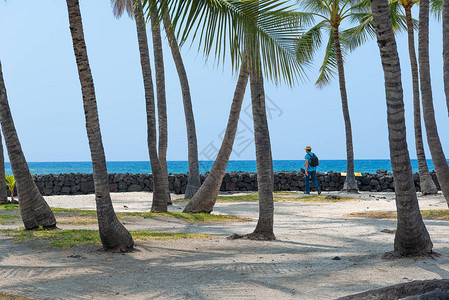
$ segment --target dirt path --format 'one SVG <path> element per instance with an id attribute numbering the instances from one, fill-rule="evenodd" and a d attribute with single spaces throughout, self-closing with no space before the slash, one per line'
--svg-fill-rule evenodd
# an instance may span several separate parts
<path id="1" fill-rule="evenodd" d="M 210 239 L 166 240 L 137 241 L 137 251 L 129 254 L 111 254 L 98 251 L 99 246 L 84 246 L 65 250 L 33 248 L 30 242 L 14 243 L 8 238 L 0 235 L 0 291 L 40 298 L 61 299 L 102 299 L 121 298 L 144 299 L 329 299 L 383 286 L 420 279 L 449 278 L 449 235 L 447 222 L 430 220 L 426 221 L 436 251 L 443 255 L 434 259 L 406 259 L 389 261 L 381 259 L 382 254 L 393 249 L 394 234 L 382 233 L 383 229 L 395 229 L 395 220 L 381 220 L 347 217 L 350 212 L 381 210 L 395 210 L 394 194 L 378 193 L 362 193 L 359 200 L 335 203 L 291 202 L 275 202 L 275 232 L 278 240 L 271 242 L 262 242 L 242 240 L 229 241 L 225 237 L 233 233 L 249 233 L 254 229 L 256 221 L 244 223 L 190 224 L 175 220 L 159 219 L 145 219 L 141 222 L 126 224 L 129 229 L 166 230 L 178 232 L 191 232 L 210 233 L 218 236 Z M 117 211 L 145 211 L 151 206 L 149 193 L 113 194 L 113 200 Z M 257 219 L 258 202 L 226 202 L 217 204 L 215 212 Z M 46 197 L 52 207 L 82 208 L 94 208 L 93 195 L 88 196 Z M 448 208 L 442 196 L 420 198 L 421 209 Z M 186 203 L 176 203 L 171 210 L 181 210 Z"/>

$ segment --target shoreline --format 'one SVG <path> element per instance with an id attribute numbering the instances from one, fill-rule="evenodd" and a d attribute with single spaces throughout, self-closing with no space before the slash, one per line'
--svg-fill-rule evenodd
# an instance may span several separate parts
<path id="1" fill-rule="evenodd" d="M 80 173 L 92 173 L 92 165 L 90 161 L 79 161 L 77 162 L 28 162 L 29 168 L 33 174 L 41 174 Z M 151 173 L 150 161 L 107 161 L 108 173 L 130 173 L 134 174 L 145 173 Z M 391 172 L 391 165 L 389 159 L 355 159 L 355 172 L 368 173 L 374 174 L 378 169 L 385 169 Z M 256 172 L 257 169 L 255 160 L 229 160 L 227 167 L 227 172 L 236 172 L 240 171 L 247 172 Z M 347 167 L 345 159 L 326 160 L 321 157 L 319 170 L 323 172 L 345 172 Z M 304 160 L 273 160 L 273 167 L 274 171 L 297 171 L 304 167 Z M 188 172 L 188 161 L 167 161 L 169 172 L 173 174 L 180 174 Z M 200 172 L 204 173 L 210 171 L 214 161 L 201 160 L 199 163 Z M 412 171 L 418 172 L 418 164 L 416 159 L 411 159 Z M 10 162 L 6 162 L 6 173 L 11 174 Z M 427 162 L 430 170 L 434 170 L 432 160 L 428 159 Z"/>

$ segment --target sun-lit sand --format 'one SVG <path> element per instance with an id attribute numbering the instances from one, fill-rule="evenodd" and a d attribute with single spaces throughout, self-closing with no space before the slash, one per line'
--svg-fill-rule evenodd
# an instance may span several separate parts
<path id="1" fill-rule="evenodd" d="M 230 223 L 194 224 L 166 218 L 151 218 L 124 225 L 131 230 L 166 230 L 178 232 L 196 232 L 217 235 L 209 239 L 192 239 L 136 241 L 138 251 L 127 254 L 115 254 L 98 251 L 100 245 L 75 247 L 67 250 L 41 248 L 33 248 L 29 242 L 15 243 L 8 237 L 0 235 L 0 291 L 12 294 L 54 299 L 103 299 L 118 298 L 141 299 L 334 299 L 341 296 L 394 284 L 424 279 L 449 278 L 449 233 L 446 221 L 425 220 L 434 244 L 434 251 L 441 253 L 440 257 L 420 259 L 383 260 L 382 254 L 393 249 L 394 234 L 381 232 L 385 229 L 394 230 L 397 221 L 348 217 L 348 213 L 384 210 L 395 210 L 394 193 L 360 193 L 357 200 L 333 203 L 303 202 L 275 202 L 275 233 L 278 240 L 269 242 L 242 240 L 227 240 L 226 237 L 234 233 L 249 233 L 255 228 L 258 212 L 258 202 L 218 202 L 214 212 L 255 219 L 246 223 Z M 116 211 L 148 211 L 151 206 L 151 193 L 118 193 L 112 195 Z M 45 198 L 52 207 L 95 209 L 94 195 L 78 196 L 53 196 Z M 448 207 L 441 193 L 439 195 L 419 198 L 421 209 L 443 209 Z M 185 203 L 177 202 L 169 210 L 181 211 Z M 79 226 L 69 228 L 95 228 L 93 225 Z"/>

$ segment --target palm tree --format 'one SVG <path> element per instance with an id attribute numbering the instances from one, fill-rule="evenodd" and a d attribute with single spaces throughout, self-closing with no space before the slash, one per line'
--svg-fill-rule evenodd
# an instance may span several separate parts
<path id="1" fill-rule="evenodd" d="M 273 175 L 271 153 L 263 87 L 263 72 L 276 82 L 281 78 L 293 82 L 301 67 L 295 56 L 295 37 L 298 33 L 298 26 L 299 16 L 288 8 L 279 8 L 283 4 L 279 1 L 203 1 L 178 1 L 167 1 L 169 6 L 175 14 L 174 20 L 182 20 L 179 25 L 182 30 L 182 41 L 186 38 L 193 27 L 197 27 L 193 34 L 200 33 L 200 47 L 204 46 L 206 55 L 208 55 L 213 47 L 217 56 L 223 55 L 226 48 L 230 50 L 233 66 L 239 65 L 242 51 L 241 46 L 245 45 L 248 57 L 249 69 L 251 80 L 253 115 L 255 127 L 256 156 L 258 168 L 258 180 L 260 205 L 259 216 L 259 223 L 254 232 L 245 237 L 253 239 L 274 239 L 273 226 Z M 151 7 L 151 3 L 145 2 L 147 5 Z"/>
<path id="2" fill-rule="evenodd" d="M 53 213 L 47 203 L 42 196 L 33 180 L 24 155 L 21 146 L 15 127 L 8 102 L 6 89 L 3 76 L 1 62 L 0 63 L 0 121 L 5 142 L 7 148 L 12 170 L 17 184 L 17 190 L 20 201 L 19 202 L 20 210 L 25 229 L 30 230 L 37 229 L 40 225 L 45 229 L 52 229 L 56 228 L 56 220 Z M 3 186 L 4 182 L 4 174 L 2 178 Z"/>
<path id="3" fill-rule="evenodd" d="M 426 255 L 432 252 L 432 243 L 428 232 L 423 222 L 420 212 L 412 175 L 412 171 L 406 139 L 406 131 L 404 111 L 403 93 L 401 79 L 401 73 L 398 54 L 390 17 L 389 13 L 390 9 L 386 0 L 371 0 L 372 11 L 384 73 L 386 97 L 390 152 L 391 162 L 395 183 L 395 187 L 397 214 L 397 229 L 394 244 L 394 254 L 398 256 L 417 256 Z"/>
<path id="4" fill-rule="evenodd" d="M 166 182 L 158 155 L 156 128 L 156 121 L 155 102 L 154 91 L 148 46 L 148 41 L 146 33 L 146 26 L 144 18 L 141 12 L 141 6 L 142 4 L 140 0 L 111 0 L 115 16 L 120 17 L 126 9 L 129 16 L 135 19 L 139 48 L 140 57 L 146 102 L 148 145 L 152 173 L 153 175 L 153 198 L 151 212 L 166 212 L 168 201 L 168 176 Z"/>
<path id="5" fill-rule="evenodd" d="M 92 159 L 95 194 L 99 231 L 104 249 L 110 251 L 118 251 L 125 252 L 133 249 L 134 242 L 131 235 L 118 219 L 113 208 L 110 194 L 106 161 L 102 141 L 95 92 L 94 85 L 88 59 L 87 50 L 84 37 L 82 19 L 79 4 L 79 0 L 67 0 L 67 4 L 70 28 L 75 56 L 82 90 L 83 100 L 86 122 L 86 127 Z"/>
<path id="6" fill-rule="evenodd" d="M 326 31 L 328 38 L 323 62 L 320 68 L 320 74 L 315 84 L 319 87 L 323 87 L 329 83 L 331 78 L 337 73 L 338 74 L 343 115 L 345 126 L 347 162 L 347 174 L 344 184 L 343 191 L 354 193 L 358 192 L 358 187 L 354 172 L 354 160 L 351 123 L 348 102 L 344 70 L 344 59 L 345 49 L 351 47 L 358 46 L 365 37 L 367 32 L 370 34 L 371 26 L 371 16 L 367 8 L 368 1 L 356 2 L 349 0 L 333 0 L 329 1 L 319 0 L 303 0 L 298 2 L 306 12 L 302 13 L 305 22 L 312 24 L 316 16 L 320 21 L 313 26 L 299 38 L 298 59 L 303 62 L 311 60 L 317 49 L 321 46 L 322 40 L 322 31 Z M 359 23 L 354 27 L 342 32 L 340 29 L 341 22 L 347 19 Z M 348 37 L 352 40 L 353 44 L 348 41 Z"/>
<path id="7" fill-rule="evenodd" d="M 197 192 L 185 207 L 184 212 L 211 212 L 215 204 L 232 150 L 244 96 L 248 81 L 249 75 L 246 53 L 242 58 L 242 64 L 234 94 L 227 125 L 222 143 L 216 158 L 208 176 Z"/>
<path id="8" fill-rule="evenodd" d="M 422 135 L 421 118 L 420 96 L 419 89 L 419 75 L 414 43 L 414 22 L 412 16 L 412 8 L 418 1 L 396 0 L 389 6 L 396 8 L 398 3 L 402 6 L 405 12 L 408 36 L 408 48 L 412 74 L 413 98 L 414 123 L 415 139 L 415 144 L 417 156 L 420 180 L 421 193 L 424 195 L 436 194 L 438 191 L 429 171 L 426 159 L 424 148 Z"/>
<path id="9" fill-rule="evenodd" d="M 429 39 L 428 35 L 429 19 L 429 0 L 420 0 L 419 21 L 419 34 L 418 38 L 419 44 L 418 50 L 419 56 L 419 68 L 424 121 L 427 135 L 427 139 L 433 162 L 439 183 L 444 196 L 449 207 L 449 166 L 442 148 L 438 133 L 433 104 L 430 73 L 429 52 Z"/>
<path id="10" fill-rule="evenodd" d="M 166 198 L 167 204 L 172 204 L 168 187 L 169 186 L 168 179 L 168 171 L 166 157 L 168 145 L 168 133 L 166 101 L 165 82 L 165 76 L 162 45 L 160 27 L 160 23 L 156 13 L 151 14 L 151 23 L 153 42 L 153 47 L 155 66 L 157 97 L 157 110 L 158 116 L 159 138 L 158 149 L 159 161 L 161 166 L 164 185 L 167 194 Z"/>
<path id="11" fill-rule="evenodd" d="M 2 136 L 0 133 L 0 203 L 8 203 L 7 196 L 6 179 L 4 179 L 6 174 L 5 173 L 5 165 L 2 140 Z"/>
<path id="12" fill-rule="evenodd" d="M 249 239 L 263 240 L 274 240 L 275 236 L 273 230 L 273 217 L 274 213 L 273 192 L 274 179 L 273 174 L 273 167 L 270 138 L 267 118 L 266 114 L 264 84 L 260 58 L 259 45 L 257 40 L 253 40 L 255 54 L 250 61 L 251 68 L 250 79 L 252 110 L 254 129 L 256 152 L 257 173 L 259 204 L 259 218 L 256 228 L 253 233 L 248 235 Z"/>
<path id="13" fill-rule="evenodd" d="M 177 71 L 181 87 L 182 93 L 184 110 L 187 133 L 188 151 L 188 162 L 189 168 L 187 185 L 184 197 L 188 199 L 193 198 L 193 197 L 201 186 L 201 182 L 199 169 L 197 140 L 194 116 L 189 85 L 187 75 L 175 35 L 173 31 L 170 18 L 167 11 L 163 16 L 163 21 L 166 34 L 167 34 L 170 47 Z"/>

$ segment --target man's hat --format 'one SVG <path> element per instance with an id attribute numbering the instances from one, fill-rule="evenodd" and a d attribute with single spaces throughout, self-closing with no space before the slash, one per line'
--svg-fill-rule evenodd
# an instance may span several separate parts
<path id="1" fill-rule="evenodd" d="M 306 146 L 305 150 L 312 150 L 311 146 Z"/>

